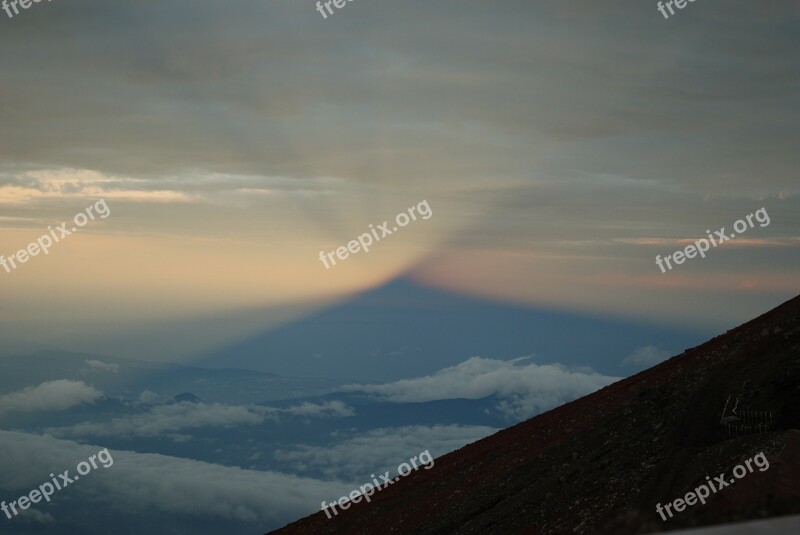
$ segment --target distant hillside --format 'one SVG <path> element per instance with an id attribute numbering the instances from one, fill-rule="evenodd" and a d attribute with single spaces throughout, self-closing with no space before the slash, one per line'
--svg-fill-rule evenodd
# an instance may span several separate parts
<path id="1" fill-rule="evenodd" d="M 374 494 L 371 503 L 360 502 L 329 521 L 322 511 L 272 533 L 281 534 L 347 534 L 400 533 L 431 534 L 588 533 L 642 533 L 800 513 L 800 296 L 756 319 L 650 369 L 437 459 L 433 469 L 415 472 L 390 487 Z M 664 522 L 656 512 L 656 503 L 669 503 L 723 472 L 729 477 L 734 466 L 763 451 L 770 463 L 769 470 L 753 472 L 711 496 L 705 505 L 695 504 Z"/>

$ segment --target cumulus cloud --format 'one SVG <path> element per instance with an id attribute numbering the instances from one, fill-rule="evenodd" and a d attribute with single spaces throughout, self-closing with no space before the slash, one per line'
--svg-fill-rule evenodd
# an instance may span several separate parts
<path id="1" fill-rule="evenodd" d="M 328 478 L 358 481 L 369 481 L 368 474 L 390 470 L 397 473 L 397 466 L 427 449 L 436 458 L 496 432 L 499 429 L 483 426 L 435 425 L 433 426 L 408 426 L 393 428 L 381 428 L 353 436 L 349 436 L 338 433 L 333 436 L 340 439 L 335 444 L 322 447 L 302 445 L 293 446 L 290 450 L 277 450 L 274 457 L 299 473 L 318 472 Z"/>
<path id="2" fill-rule="evenodd" d="M 634 366 L 651 366 L 659 363 L 665 360 L 671 356 L 670 352 L 651 345 L 638 348 L 622 360 L 622 364 Z"/>
<path id="3" fill-rule="evenodd" d="M 89 366 L 91 371 L 106 371 L 116 373 L 118 373 L 119 369 L 119 365 L 112 363 L 104 363 L 100 361 L 96 360 L 86 360 L 85 363 Z"/>
<path id="4" fill-rule="evenodd" d="M 322 418 L 348 416 L 354 414 L 351 408 L 338 400 L 321 404 L 306 403 L 288 408 L 278 408 L 249 405 L 231 405 L 216 403 L 211 404 L 186 402 L 153 406 L 143 413 L 127 416 L 113 418 L 110 422 L 85 422 L 69 427 L 51 428 L 47 431 L 55 436 L 69 437 L 92 436 L 99 437 L 110 436 L 121 437 L 166 435 L 176 437 L 178 431 L 208 427 L 230 427 L 261 424 L 268 420 L 279 421 L 281 415 Z"/>
<path id="5" fill-rule="evenodd" d="M 421 402 L 445 399 L 479 399 L 491 396 L 506 398 L 496 406 L 508 418 L 525 418 L 550 409 L 595 391 L 616 381 L 621 378 L 598 374 L 587 368 L 571 369 L 558 364 L 538 365 L 534 363 L 522 364 L 528 357 L 506 361 L 473 357 L 455 366 L 446 368 L 432 375 L 377 385 L 347 385 L 345 391 L 374 394 L 393 402 Z"/>
<path id="6" fill-rule="evenodd" d="M 103 393 L 81 381 L 75 381 L 63 379 L 45 382 L 37 386 L 33 386 L 0 397 L 0 414 L 7 412 L 33 412 L 62 411 L 74 406 L 94 402 L 103 397 Z"/>
<path id="7" fill-rule="evenodd" d="M 323 499 L 344 494 L 352 488 L 352 483 L 322 481 L 274 472 L 261 472 L 154 454 L 142 454 L 125 451 L 110 451 L 115 463 L 110 468 L 94 470 L 86 480 L 60 491 L 79 495 L 82 504 L 81 515 L 97 508 L 110 508 L 130 514 L 147 515 L 158 513 L 190 515 L 194 517 L 215 517 L 276 527 L 280 523 L 315 512 Z M 12 495 L 26 492 L 42 483 L 49 472 L 61 472 L 96 453 L 103 446 L 87 446 L 51 437 L 14 432 L 0 431 L 0 470 L 3 474 L 0 489 Z M 76 516 L 72 521 L 79 522 L 82 517 Z"/>

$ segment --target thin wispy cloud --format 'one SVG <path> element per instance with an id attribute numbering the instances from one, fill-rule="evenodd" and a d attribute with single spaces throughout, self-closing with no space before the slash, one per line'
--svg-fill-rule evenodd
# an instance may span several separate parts
<path id="1" fill-rule="evenodd" d="M 104 372 L 119 373 L 119 365 L 114 363 L 105 363 L 101 361 L 97 360 L 89 359 L 84 362 L 89 366 L 89 371 L 99 371 Z"/>
<path id="2" fill-rule="evenodd" d="M 59 437 L 150 437 L 154 436 L 183 437 L 181 432 L 209 427 L 226 428 L 259 425 L 269 421 L 277 423 L 283 417 L 316 418 L 338 418 L 354 415 L 353 409 L 339 401 L 331 401 L 320 404 L 304 403 L 284 408 L 265 407 L 254 405 L 238 405 L 183 402 L 152 406 L 145 413 L 116 417 L 108 421 L 83 422 L 69 427 L 48 428 L 47 432 Z M 144 400 L 152 400 L 153 396 L 144 394 Z"/>

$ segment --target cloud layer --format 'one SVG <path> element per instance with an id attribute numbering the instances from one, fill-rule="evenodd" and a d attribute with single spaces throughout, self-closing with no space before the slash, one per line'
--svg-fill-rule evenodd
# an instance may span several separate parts
<path id="1" fill-rule="evenodd" d="M 114 465 L 107 469 L 96 470 L 77 484 L 61 491 L 54 499 L 68 492 L 81 496 L 82 510 L 89 511 L 92 506 L 109 508 L 129 514 L 146 515 L 153 513 L 181 514 L 196 517 L 217 517 L 244 522 L 256 522 L 271 526 L 316 511 L 321 500 L 350 490 L 349 484 L 323 481 L 272 472 L 261 472 L 160 455 L 111 450 Z M 77 463 L 96 453 L 103 446 L 87 446 L 64 440 L 16 432 L 0 431 L 0 470 L 3 474 L 0 489 L 11 495 L 26 492 L 49 479 L 47 474 L 68 469 L 73 473 Z"/>
<path id="2" fill-rule="evenodd" d="M 35 412 L 62 411 L 77 405 L 92 403 L 103 397 L 103 393 L 81 381 L 63 380 L 47 381 L 37 386 L 28 387 L 20 391 L 5 395 L 0 398 L 0 415 L 6 412 Z"/>
<path id="3" fill-rule="evenodd" d="M 370 474 L 390 470 L 396 473 L 398 465 L 428 449 L 434 458 L 441 456 L 494 433 L 499 429 L 483 426 L 435 425 L 431 426 L 409 426 L 376 429 L 360 434 L 341 432 L 334 435 L 332 444 L 324 446 L 295 445 L 289 450 L 277 450 L 274 457 L 298 473 L 313 471 L 322 473 L 326 478 L 367 482 Z"/>
<path id="4" fill-rule="evenodd" d="M 506 361 L 482 358 L 475 356 L 455 366 L 443 369 L 429 376 L 376 385 L 349 385 L 343 389 L 350 392 L 363 392 L 376 395 L 394 402 L 420 402 L 455 398 L 477 399 L 493 396 L 507 398 L 498 405 L 498 409 L 509 417 L 522 418 L 534 415 L 595 391 L 616 381 L 621 378 L 601 375 L 587 369 L 570 369 L 558 364 L 539 365 L 534 363 L 524 364 L 528 357 Z"/>
<path id="5" fill-rule="evenodd" d="M 51 428 L 47 431 L 57 436 L 68 437 L 94 436 L 99 437 L 121 437 L 174 436 L 181 431 L 206 427 L 231 427 L 245 425 L 257 425 L 269 420 L 278 422 L 282 416 L 288 416 L 310 418 L 326 418 L 350 416 L 354 414 L 353 409 L 338 401 L 332 401 L 321 404 L 306 403 L 285 408 L 277 408 L 252 405 L 236 405 L 183 402 L 152 406 L 145 413 L 114 418 L 107 422 L 85 422 L 69 427 Z"/>
<path id="6" fill-rule="evenodd" d="M 89 367 L 90 371 L 102 371 L 115 373 L 119 373 L 119 365 L 114 363 L 105 363 L 101 361 L 97 360 L 86 360 L 85 362 Z"/>

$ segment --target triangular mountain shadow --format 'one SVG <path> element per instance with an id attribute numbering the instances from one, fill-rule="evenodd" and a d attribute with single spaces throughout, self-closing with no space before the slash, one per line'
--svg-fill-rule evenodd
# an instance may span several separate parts
<path id="1" fill-rule="evenodd" d="M 464 361 L 473 356 L 507 359 L 534 354 L 539 363 L 558 362 L 565 365 L 587 366 L 606 375 L 627 375 L 632 369 L 620 367 L 620 361 L 634 350 L 648 345 L 676 351 L 697 344 L 711 334 L 659 327 L 630 321 L 601 318 L 590 315 L 500 303 L 450 293 L 418 285 L 406 280 L 398 280 L 276 330 L 257 335 L 214 352 L 195 362 L 199 366 L 236 367 L 266 371 L 289 376 L 313 376 L 360 381 L 386 381 L 429 374 Z"/>

